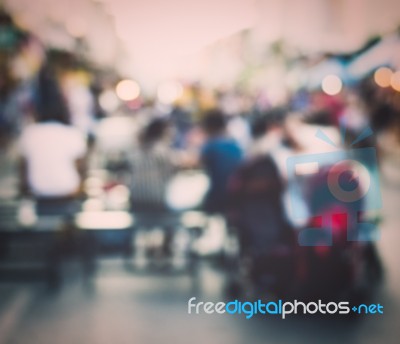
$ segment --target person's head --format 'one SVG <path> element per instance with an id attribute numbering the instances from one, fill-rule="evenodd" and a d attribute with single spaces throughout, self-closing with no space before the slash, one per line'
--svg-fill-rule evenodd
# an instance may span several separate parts
<path id="1" fill-rule="evenodd" d="M 310 113 L 306 115 L 305 120 L 306 123 L 308 124 L 322 126 L 330 126 L 334 125 L 333 116 L 332 112 L 327 109 L 321 109 Z"/>
<path id="2" fill-rule="evenodd" d="M 35 106 L 35 116 L 37 122 L 58 122 L 64 124 L 70 124 L 70 115 L 66 101 L 62 94 L 59 84 L 53 72 L 48 66 L 44 66 L 39 73 L 37 82 L 37 86 Z"/>
<path id="3" fill-rule="evenodd" d="M 268 110 L 261 114 L 256 116 L 253 120 L 251 124 L 251 133 L 254 139 L 258 139 L 262 137 L 269 132 L 273 130 L 282 128 L 285 118 L 287 114 L 287 109 L 283 107 L 278 107 Z"/>
<path id="4" fill-rule="evenodd" d="M 144 145 L 150 145 L 154 143 L 158 142 L 166 138 L 169 132 L 170 128 L 170 124 L 167 119 L 161 118 L 157 118 L 152 120 L 146 125 L 141 134 L 141 143 Z"/>
<path id="5" fill-rule="evenodd" d="M 208 136 L 216 136 L 221 135 L 225 132 L 227 121 L 225 114 L 219 109 L 214 109 L 206 112 L 202 121 L 201 125 L 203 129 Z"/>
<path id="6" fill-rule="evenodd" d="M 299 149 L 300 147 L 298 140 L 298 134 L 302 129 L 304 125 L 305 121 L 305 114 L 301 112 L 293 112 L 288 112 L 283 123 L 283 140 L 286 145 L 294 149 Z"/>

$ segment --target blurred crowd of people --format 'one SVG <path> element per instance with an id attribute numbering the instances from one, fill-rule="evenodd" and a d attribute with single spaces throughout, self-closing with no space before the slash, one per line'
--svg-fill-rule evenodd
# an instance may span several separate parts
<path id="1" fill-rule="evenodd" d="M 255 93 L 235 86 L 211 90 L 198 83 L 180 83 L 171 90 L 182 89 L 167 103 L 159 98 L 135 94 L 135 82 L 127 80 L 125 91 L 118 95 L 119 76 L 103 73 L 69 61 L 72 56 L 41 51 L 43 56 L 37 56 L 36 71 L 28 78 L 11 85 L 10 79 L 19 80 L 10 70 L 0 77 L 0 119 L 2 135 L 2 149 L 16 147 L 20 174 L 18 198 L 34 199 L 37 214 L 73 214 L 82 210 L 123 210 L 134 214 L 139 224 L 162 226 L 169 237 L 174 224 L 167 220 L 169 214 L 190 209 L 200 210 L 211 218 L 221 218 L 228 228 L 236 228 L 243 250 L 260 257 L 291 241 L 294 233 L 307 225 L 315 214 L 338 205 L 329 204 L 323 209 L 324 196 L 316 179 L 311 183 L 303 179 L 300 183 L 287 164 L 289 158 L 303 155 L 343 152 L 343 160 L 352 149 L 378 146 L 378 158 L 382 152 L 380 142 L 392 142 L 394 147 L 400 144 L 399 93 L 392 89 L 378 87 L 371 75 L 356 85 L 347 87 L 332 96 L 318 89 L 301 89 L 277 101 L 268 97 L 268 89 Z M 175 189 L 170 186 L 188 171 L 196 171 L 208 180 L 191 177 Z M 367 167 L 370 174 L 377 175 L 378 167 L 372 163 Z M 346 188 L 355 189 L 354 180 L 349 175 Z M 185 205 L 180 202 L 194 195 L 199 198 Z M 319 167 L 336 163 L 324 158 Z M 24 44 L 37 51 L 30 38 Z M 377 261 L 371 244 L 371 259 Z"/>
<path id="2" fill-rule="evenodd" d="M 278 107 L 265 104 L 261 106 L 256 98 L 234 90 L 215 93 L 211 106 L 183 106 L 179 104 L 164 106 L 155 102 L 147 102 L 132 109 L 126 106 L 110 113 L 100 113 L 95 105 L 99 101 L 89 87 L 85 87 L 69 78 L 60 79 L 51 66 L 45 65 L 39 72 L 31 89 L 30 98 L 23 104 L 30 109 L 15 116 L 20 117 L 13 139 L 19 139 L 18 149 L 23 160 L 22 167 L 21 192 L 30 192 L 36 197 L 70 197 L 82 191 L 85 173 L 90 169 L 105 169 L 113 172 L 117 179 L 121 177 L 130 189 L 134 203 L 152 203 L 156 207 L 162 207 L 168 181 L 181 169 L 203 168 L 210 180 L 210 187 L 204 202 L 205 209 L 210 212 L 222 212 L 225 208 L 229 181 L 243 163 L 261 156 L 270 156 L 280 178 L 287 181 L 285 158 L 294 154 L 331 152 L 330 144 L 337 148 L 371 146 L 375 144 L 370 136 L 362 141 L 356 138 L 371 126 L 378 133 L 398 130 L 396 100 L 396 95 L 388 95 L 389 100 L 374 100 L 372 107 L 368 105 L 380 90 L 373 91 L 370 84 L 356 89 L 345 89 L 340 96 L 328 96 L 320 92 L 300 92 Z M 314 134 L 321 128 L 329 139 L 328 143 Z"/>
<path id="3" fill-rule="evenodd" d="M 285 163 L 287 157 L 294 154 L 307 153 L 330 152 L 329 146 L 313 134 L 320 128 L 337 148 L 368 146 L 375 145 L 372 138 L 358 142 L 357 137 L 370 127 L 378 134 L 392 132 L 394 137 L 398 137 L 398 94 L 374 86 L 372 81 L 368 79 L 356 87 L 345 89 L 337 96 L 329 96 L 320 91 L 299 90 L 278 107 L 268 102 L 264 94 L 252 95 L 238 89 L 207 91 L 199 85 L 188 85 L 187 90 L 191 95 L 189 101 L 177 100 L 168 106 L 152 99 L 129 102 L 110 111 L 102 109 L 99 97 L 101 85 L 79 68 L 74 70 L 65 70 L 47 60 L 29 84 L 16 89 L 12 96 L 6 97 L 4 104 L 15 103 L 14 108 L 19 109 L 10 120 L 6 112 L 1 113 L 5 137 L 19 141 L 19 150 L 22 160 L 21 189 L 23 193 L 29 192 L 37 198 L 61 198 L 77 196 L 83 189 L 83 182 L 88 170 L 105 169 L 113 172 L 114 176 L 129 187 L 132 201 L 138 208 L 148 203 L 157 208 L 163 207 L 168 181 L 181 169 L 203 168 L 209 178 L 210 186 L 204 201 L 204 209 L 211 213 L 225 211 L 229 181 L 244 162 L 262 156 L 268 156 L 284 186 L 288 179 Z M 341 141 L 341 131 L 346 132 L 345 139 Z"/>

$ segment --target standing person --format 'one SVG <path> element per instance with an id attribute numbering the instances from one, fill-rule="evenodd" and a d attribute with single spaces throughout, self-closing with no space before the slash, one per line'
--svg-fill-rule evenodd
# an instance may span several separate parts
<path id="1" fill-rule="evenodd" d="M 232 178 L 229 187 L 231 198 L 230 207 L 232 220 L 241 231 L 242 241 L 251 251 L 253 255 L 261 255 L 273 249 L 287 239 L 289 227 L 283 203 L 283 196 L 286 186 L 280 161 L 285 159 L 281 146 L 283 136 L 281 126 L 286 112 L 282 109 L 273 109 L 254 121 L 252 128 L 252 133 L 255 141 L 251 156 L 238 170 Z"/>
<path id="2" fill-rule="evenodd" d="M 22 179 L 21 184 L 23 193 L 31 194 L 37 201 L 37 210 L 39 215 L 43 212 L 67 212 L 69 207 L 80 191 L 83 171 L 83 160 L 87 150 L 86 139 L 79 130 L 70 125 L 69 113 L 55 78 L 49 69 L 44 67 L 39 74 L 37 83 L 36 102 L 36 121 L 25 128 L 20 136 L 20 150 L 22 157 Z"/>
<path id="3" fill-rule="evenodd" d="M 252 127 L 252 132 L 255 142 L 251 153 L 251 157 L 242 164 L 230 180 L 229 187 L 230 200 L 229 205 L 229 222 L 238 232 L 242 260 L 249 262 L 247 274 L 254 287 L 266 291 L 272 291 L 283 295 L 289 290 L 293 273 L 293 256 L 291 250 L 291 246 L 293 239 L 293 232 L 287 219 L 283 202 L 283 197 L 286 185 L 279 164 L 279 160 L 283 159 L 281 150 L 282 132 L 282 122 L 285 115 L 285 109 L 273 109 L 255 120 Z"/>
<path id="4" fill-rule="evenodd" d="M 207 137 L 201 152 L 201 161 L 210 179 L 210 187 L 205 200 L 205 209 L 210 213 L 224 213 L 227 205 L 227 185 L 229 179 L 239 165 L 243 158 L 243 153 L 237 142 L 226 134 L 226 117 L 219 109 L 211 110 L 205 115 L 202 125 Z"/>

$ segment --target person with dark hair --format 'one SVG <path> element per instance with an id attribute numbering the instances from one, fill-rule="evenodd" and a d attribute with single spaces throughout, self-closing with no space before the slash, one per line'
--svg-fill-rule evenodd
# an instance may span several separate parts
<path id="1" fill-rule="evenodd" d="M 147 124 L 140 135 L 140 140 L 138 149 L 134 151 L 131 157 L 132 171 L 131 194 L 132 192 L 132 205 L 134 210 L 165 210 L 165 195 L 167 184 L 175 172 L 174 155 L 169 146 L 170 132 L 170 125 L 168 121 L 162 118 L 156 118 Z"/>
<path id="2" fill-rule="evenodd" d="M 280 161 L 284 156 L 282 156 L 283 123 L 286 113 L 284 108 L 275 108 L 260 115 L 253 121 L 252 130 L 253 137 L 256 141 L 251 153 L 251 157 L 241 164 L 229 181 L 228 190 L 230 198 L 228 216 L 229 224 L 237 229 L 242 258 L 250 262 L 249 276 L 255 287 L 267 287 L 268 291 L 272 291 L 276 293 L 284 293 L 290 284 L 293 268 L 290 246 L 293 239 L 293 231 L 287 218 L 283 200 L 286 185 Z"/>
<path id="3" fill-rule="evenodd" d="M 252 136 L 256 139 L 261 137 L 265 135 L 265 134 L 270 128 L 282 126 L 284 120 L 286 116 L 288 110 L 283 107 L 277 107 L 267 110 L 267 111 L 257 115 L 253 118 L 251 128 L 251 132 Z"/>
<path id="4" fill-rule="evenodd" d="M 22 192 L 32 194 L 35 198 L 56 199 L 73 197 L 79 192 L 82 178 L 79 164 L 87 152 L 86 139 L 79 130 L 69 125 L 69 117 L 68 110 L 55 77 L 48 68 L 44 66 L 38 75 L 35 99 L 36 117 L 36 122 L 27 126 L 23 131 L 20 138 L 20 150 L 23 160 Z"/>
<path id="5" fill-rule="evenodd" d="M 161 239 L 159 245 L 153 245 L 156 247 L 147 247 L 146 254 L 156 255 L 156 257 L 168 255 L 173 253 L 171 245 L 177 225 L 177 216 L 169 209 L 166 199 L 167 188 L 170 181 L 177 171 L 178 164 L 175 153 L 171 148 L 171 125 L 165 118 L 155 118 L 148 123 L 143 129 L 139 137 L 139 146 L 133 151 L 130 159 L 132 172 L 130 189 L 131 191 L 131 209 L 135 216 L 135 222 L 137 230 L 137 238 L 140 238 L 142 234 L 150 236 L 155 233 L 159 233 Z M 135 252 L 140 256 L 140 250 Z"/>
<path id="6" fill-rule="evenodd" d="M 63 96 L 58 82 L 52 70 L 48 65 L 44 65 L 39 72 L 36 81 L 36 90 L 34 94 L 35 117 L 37 122 L 44 122 L 55 121 L 67 125 L 71 124 L 69 111 L 65 100 Z"/>
<path id="7" fill-rule="evenodd" d="M 227 188 L 228 180 L 239 165 L 243 158 L 243 153 L 237 142 L 226 134 L 226 118 L 223 112 L 217 109 L 213 109 L 206 113 L 203 121 L 202 126 L 207 136 L 207 140 L 202 149 L 201 154 L 201 161 L 210 179 L 210 187 L 206 197 L 204 206 L 206 210 L 211 213 L 224 213 L 227 205 Z"/>
<path id="8" fill-rule="evenodd" d="M 217 136 L 223 134 L 226 128 L 227 123 L 227 119 L 224 113 L 221 111 L 217 109 L 212 109 L 214 110 L 209 110 L 205 115 L 202 124 L 202 126 L 206 133 L 210 136 Z"/>
<path id="9" fill-rule="evenodd" d="M 157 118 L 153 120 L 144 128 L 140 138 L 141 140 L 142 147 L 147 147 L 151 146 L 161 140 L 166 136 L 169 129 L 169 122 L 165 119 L 161 118 Z"/>
<path id="10" fill-rule="evenodd" d="M 272 149 L 276 148 L 277 146 L 282 140 L 283 123 L 286 117 L 287 111 L 284 107 L 276 107 L 268 110 L 258 115 L 252 119 L 251 124 L 251 133 L 253 137 L 253 144 L 250 150 L 250 155 L 255 156 L 262 155 L 266 153 L 270 153 Z"/>

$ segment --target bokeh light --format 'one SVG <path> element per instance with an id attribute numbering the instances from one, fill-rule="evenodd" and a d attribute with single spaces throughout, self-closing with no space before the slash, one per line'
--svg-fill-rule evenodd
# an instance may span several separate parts
<path id="1" fill-rule="evenodd" d="M 119 98 L 124 101 L 128 101 L 136 99 L 140 94 L 140 88 L 137 82 L 135 81 L 126 79 L 119 82 L 116 87 L 116 93 Z"/>
<path id="2" fill-rule="evenodd" d="M 385 67 L 381 67 L 376 70 L 374 74 L 374 79 L 377 85 L 384 88 L 389 87 L 391 84 L 391 78 L 393 74 L 392 70 L 389 68 Z"/>
<path id="3" fill-rule="evenodd" d="M 329 95 L 335 95 L 339 93 L 342 89 L 342 81 L 337 75 L 331 74 L 329 75 L 328 75 L 323 79 L 321 87 L 324 92 Z"/>
<path id="4" fill-rule="evenodd" d="M 399 92 L 400 92 L 400 71 L 398 71 L 393 74 L 392 74 L 390 83 L 393 89 Z"/>

